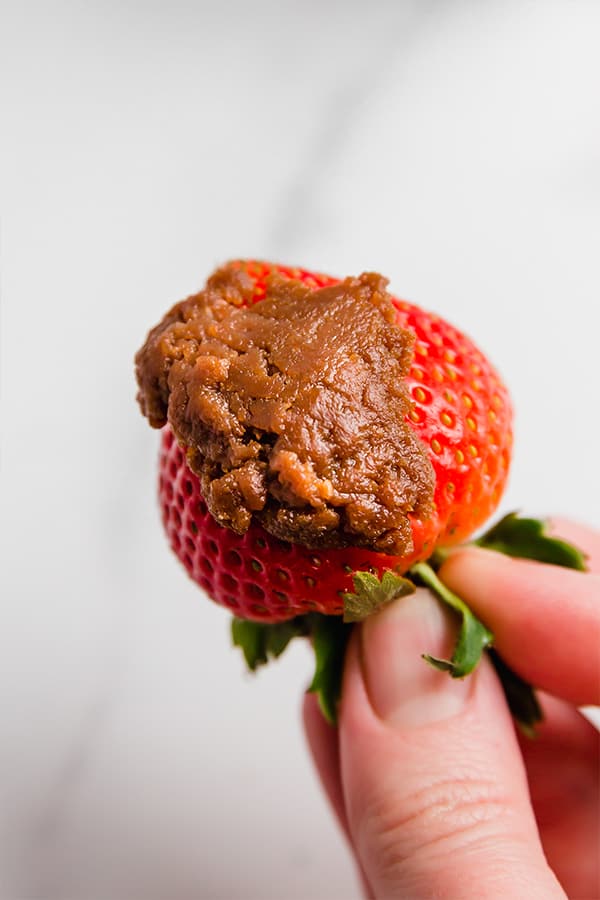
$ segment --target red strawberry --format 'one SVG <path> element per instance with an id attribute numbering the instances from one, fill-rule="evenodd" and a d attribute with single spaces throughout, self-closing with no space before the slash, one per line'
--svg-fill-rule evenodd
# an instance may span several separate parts
<path id="1" fill-rule="evenodd" d="M 160 462 L 160 499 L 164 525 L 173 549 L 192 577 L 217 602 L 229 608 L 237 617 L 265 622 L 278 622 L 312 611 L 340 615 L 344 609 L 344 594 L 352 590 L 355 571 L 405 572 L 417 562 L 428 558 L 437 547 L 463 541 L 488 518 L 498 504 L 508 472 L 512 439 L 510 398 L 494 368 L 466 336 L 437 316 L 392 297 L 399 326 L 415 334 L 414 356 L 407 380 L 413 404 L 407 420 L 427 450 L 435 472 L 434 511 L 426 520 L 411 516 L 413 550 L 401 558 L 355 547 L 316 550 L 278 540 L 253 521 L 243 536 L 219 525 L 207 510 L 197 477 L 187 466 L 185 454 L 168 426 L 164 429 Z M 268 276 L 274 273 L 316 288 L 338 283 L 337 279 L 303 270 L 254 261 L 237 261 L 231 265 L 246 272 L 254 282 L 251 304 L 264 298 Z"/>
<path id="2" fill-rule="evenodd" d="M 160 498 L 164 525 L 175 553 L 209 596 L 235 613 L 232 625 L 233 642 L 241 647 L 251 670 L 280 654 L 293 636 L 312 635 L 317 668 L 310 690 L 315 691 L 325 716 L 334 723 L 341 687 L 345 648 L 352 625 L 383 603 L 414 590 L 414 581 L 427 585 L 463 619 L 451 660 L 425 659 L 457 678 L 470 673 L 494 637 L 442 583 L 435 572 L 441 547 L 465 540 L 495 510 L 507 477 L 512 439 L 510 399 L 495 370 L 470 340 L 442 319 L 394 297 L 379 306 L 388 330 L 370 332 L 369 354 L 354 326 L 359 317 L 354 303 L 363 303 L 362 287 L 374 287 L 375 307 L 381 299 L 379 275 L 344 282 L 346 309 L 351 308 L 353 352 L 347 372 L 370 355 L 383 360 L 386 341 L 395 351 L 378 370 L 390 393 L 383 395 L 371 376 L 361 382 L 367 396 L 385 397 L 375 419 L 361 419 L 352 404 L 350 441 L 367 436 L 372 452 L 361 457 L 353 442 L 348 457 L 333 456 L 324 476 L 310 466 L 314 457 L 286 450 L 296 461 L 287 469 L 302 490 L 318 485 L 337 507 L 349 503 L 344 513 L 333 512 L 339 549 L 324 549 L 319 534 L 318 549 L 273 537 L 282 520 L 256 491 L 257 485 L 279 503 L 285 483 L 277 466 L 264 469 L 262 438 L 289 436 L 289 424 L 297 421 L 318 449 L 318 419 L 306 420 L 305 409 L 276 388 L 275 402 L 283 412 L 277 428 L 268 433 L 231 382 L 230 363 L 237 379 L 250 377 L 248 395 L 254 404 L 261 396 L 254 372 L 272 377 L 266 366 L 280 333 L 271 331 L 267 343 L 260 323 L 258 345 L 244 330 L 227 332 L 243 345 L 221 341 L 223 321 L 234 318 L 230 305 L 239 306 L 237 320 L 256 323 L 274 315 L 267 284 L 270 276 L 287 279 L 274 289 L 277 298 L 290 296 L 310 305 L 294 306 L 286 325 L 301 355 L 306 353 L 305 334 L 299 342 L 295 315 L 326 306 L 335 344 L 340 327 L 330 305 L 341 292 L 313 295 L 307 291 L 339 284 L 336 278 L 261 262 L 235 261 L 211 278 L 207 289 L 220 291 L 214 305 L 208 292 L 201 304 L 204 332 L 194 326 L 194 302 L 178 304 L 152 332 L 137 358 L 141 407 L 153 426 L 161 427 L 172 410 L 185 422 L 195 402 L 203 415 L 192 423 L 201 439 L 185 453 L 169 426 L 164 428 L 160 461 Z M 545 534 L 543 523 L 509 514 L 476 542 L 499 552 L 585 570 L 585 557 L 574 547 Z M 534 691 L 492 650 L 490 654 L 514 717 L 528 734 L 542 716 Z M 309 370 L 308 393 L 327 414 L 323 420 L 328 439 L 339 435 L 324 384 L 353 400 L 357 389 L 326 375 L 334 369 Z M 208 483 L 207 501 L 215 503 L 207 465 L 216 465 L 216 485 L 224 483 L 225 506 L 214 507 L 236 531 L 217 524 L 202 495 L 200 481 L 187 459 Z M 214 429 L 211 415 L 224 422 L 223 409 L 232 414 L 232 398 L 238 403 L 236 447 L 221 442 L 227 429 Z M 303 498 L 311 496 L 297 492 L 282 521 L 309 520 Z M 340 475 L 340 460 L 352 469 L 340 492 L 331 495 L 323 477 Z M 374 517 L 360 519 L 368 501 L 347 487 L 358 471 L 358 484 L 366 484 Z M 288 356 L 281 356 L 274 367 L 277 384 L 291 372 Z M 247 468 L 243 479 L 228 466 L 234 450 Z M 315 517 L 317 528 L 333 528 L 331 510 L 323 520 L 319 500 Z M 381 439 L 393 458 L 392 468 L 380 471 Z M 377 547 L 382 535 L 385 549 L 403 547 L 406 551 L 392 556 L 356 545 Z M 398 454 L 399 445 L 418 455 L 420 468 Z M 417 497 L 402 509 L 402 519 L 393 519 L 396 500 Z M 252 316 L 242 309 L 264 299 L 263 314 Z M 422 503 L 417 480 L 426 472 L 427 499 Z M 408 369 L 407 332 L 414 334 L 414 354 Z M 385 417 L 394 398 L 400 399 L 394 420 Z M 212 439 L 212 462 L 202 438 Z M 386 518 L 385 505 L 392 498 L 392 519 Z M 191 370 L 198 381 L 177 379 Z M 342 545 L 358 528 L 359 540 Z M 313 521 L 306 544 L 315 544 Z M 389 437 L 388 420 L 401 440 Z M 265 511 L 265 530 L 255 519 Z M 370 535 L 364 528 L 365 523 L 377 525 Z M 406 479 L 410 471 L 418 474 L 415 482 Z M 403 344 L 390 321 L 398 324 Z M 370 494 L 372 484 L 384 492 Z M 269 483 L 264 473 L 278 475 Z"/>

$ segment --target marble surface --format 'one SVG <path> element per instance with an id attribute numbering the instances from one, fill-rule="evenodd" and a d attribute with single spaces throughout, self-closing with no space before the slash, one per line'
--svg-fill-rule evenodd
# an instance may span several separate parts
<path id="1" fill-rule="evenodd" d="M 568 513 L 600 526 L 597 389 L 600 222 L 599 6 L 592 2 L 357 2 L 238 2 L 26 0 L 2 5 L 0 35 L 1 286 L 2 304 L 0 742 L 0 895 L 4 900 L 125 898 L 185 900 L 351 900 L 361 895 L 351 859 L 318 791 L 298 720 L 302 692 L 310 677 L 309 653 L 297 646 L 275 667 L 251 679 L 228 644 L 228 615 L 204 599 L 165 547 L 154 498 L 157 441 L 135 409 L 131 356 L 169 303 L 197 289 L 215 264 L 236 255 L 269 257 L 343 274 L 376 268 L 390 277 L 394 291 L 443 314 L 468 330 L 496 361 L 514 392 L 518 415 L 516 461 L 503 509 Z"/>

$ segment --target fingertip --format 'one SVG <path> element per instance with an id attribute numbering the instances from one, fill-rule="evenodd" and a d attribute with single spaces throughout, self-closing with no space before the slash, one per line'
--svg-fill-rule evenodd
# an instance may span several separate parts
<path id="1" fill-rule="evenodd" d="M 349 845 L 354 846 L 350 832 L 342 783 L 340 762 L 339 729 L 326 720 L 320 708 L 317 696 L 313 693 L 306 692 L 303 699 L 302 709 L 305 732 L 312 757 L 323 788 L 340 827 Z M 369 899 L 373 897 L 371 889 L 359 860 L 357 860 L 358 874 L 363 884 L 363 895 Z"/>
<path id="2" fill-rule="evenodd" d="M 453 550 L 442 565 L 438 573 L 440 580 L 469 605 L 474 613 L 489 627 L 493 628 L 498 598 L 504 596 L 506 591 L 510 592 L 510 588 L 515 576 L 514 566 L 517 561 L 503 554 L 492 550 L 472 546 Z"/>
<path id="3" fill-rule="evenodd" d="M 422 656 L 429 654 L 437 658 L 450 659 L 457 637 L 456 620 L 428 589 L 419 588 L 415 593 L 390 605 L 364 623 L 361 630 L 362 670 L 371 704 L 378 716 L 389 724 L 410 728 L 441 721 L 460 712 L 465 706 L 471 691 L 472 681 L 468 679 L 456 679 L 426 663 Z"/>
<path id="4" fill-rule="evenodd" d="M 595 704 L 600 698 L 600 659 L 598 653 L 600 638 L 599 575 L 530 560 L 510 558 L 498 552 L 479 548 L 464 548 L 451 554 L 440 569 L 439 575 L 452 591 L 459 595 L 494 634 L 494 645 L 506 663 L 524 679 L 538 687 L 578 705 Z"/>
<path id="5" fill-rule="evenodd" d="M 322 727 L 320 720 L 327 724 L 323 718 L 319 708 L 316 696 L 312 693 L 306 691 L 302 698 L 302 718 L 306 737 L 311 745 L 311 736 L 320 732 Z"/>
<path id="6" fill-rule="evenodd" d="M 337 728 L 329 723 L 325 718 L 321 710 L 316 694 L 307 691 L 303 696 L 302 705 L 302 716 L 305 734 L 311 754 L 321 774 L 324 767 L 330 769 L 337 759 Z"/>
<path id="7" fill-rule="evenodd" d="M 509 568 L 513 560 L 509 557 L 492 550 L 470 546 L 455 549 L 451 551 L 439 570 L 439 576 L 444 583 L 459 595 L 473 588 L 477 589 L 481 587 L 482 580 L 496 576 L 499 568 Z"/>
<path id="8" fill-rule="evenodd" d="M 315 695 L 307 692 L 304 696 L 302 708 L 304 726 L 308 747 L 323 788 L 340 826 L 349 839 L 348 826 L 344 803 L 341 780 L 338 736 L 337 729 L 326 721 L 322 713 Z"/>

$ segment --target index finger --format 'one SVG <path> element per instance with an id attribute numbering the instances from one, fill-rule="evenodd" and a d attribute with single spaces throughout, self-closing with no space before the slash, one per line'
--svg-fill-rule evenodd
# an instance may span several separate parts
<path id="1" fill-rule="evenodd" d="M 580 572 L 526 560 L 509 558 L 493 551 L 468 547 L 451 555 L 440 570 L 440 577 L 450 588 L 467 602 L 473 611 L 494 632 L 496 648 L 508 665 L 523 678 L 532 684 L 578 705 L 600 704 L 600 574 Z M 588 547 L 581 547 L 593 558 L 597 558 L 600 546 L 600 536 L 588 531 Z M 567 537 L 560 525 L 553 530 Z"/>

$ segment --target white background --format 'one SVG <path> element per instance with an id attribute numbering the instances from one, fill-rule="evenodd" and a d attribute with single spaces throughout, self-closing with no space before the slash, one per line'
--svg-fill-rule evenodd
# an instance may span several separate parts
<path id="1" fill-rule="evenodd" d="M 2 625 L 0 639 L 0 895 L 4 898 L 169 898 L 173 900 L 350 900 L 359 896 L 352 863 L 319 792 L 303 742 L 299 717 L 301 694 L 310 677 L 309 653 L 301 646 L 255 679 L 244 676 L 241 658 L 228 647 L 228 615 L 204 599 L 166 548 L 154 502 L 157 440 L 137 411 L 131 358 L 147 332 L 172 302 L 198 289 L 215 265 L 233 256 L 261 256 L 345 275 L 375 268 L 391 278 L 393 291 L 443 314 L 472 335 L 506 376 L 517 407 L 517 444 L 511 483 L 501 508 L 566 513 L 600 526 L 598 390 L 600 254 L 600 6 L 594 2 L 376 2 L 299 0 L 293 3 L 24 0 L 0 6 L 0 173 Z"/>

